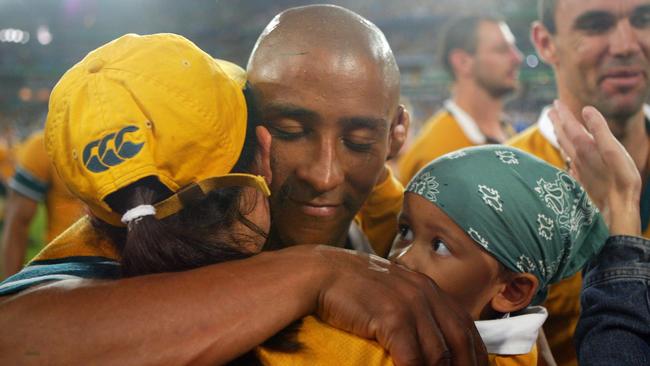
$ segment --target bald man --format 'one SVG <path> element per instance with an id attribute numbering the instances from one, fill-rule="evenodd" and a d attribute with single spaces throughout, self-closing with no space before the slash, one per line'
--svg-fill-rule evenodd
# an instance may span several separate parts
<path id="1" fill-rule="evenodd" d="M 403 188 L 384 165 L 385 161 L 395 155 L 402 144 L 409 116 L 399 102 L 400 75 L 394 56 L 382 32 L 373 24 L 353 12 L 335 6 L 308 6 L 287 10 L 274 18 L 259 37 L 248 64 L 249 82 L 258 93 L 263 120 L 273 136 L 272 159 L 271 207 L 273 222 L 269 245 L 275 247 L 309 243 L 316 243 L 363 250 L 354 236 L 355 226 L 363 226 L 377 254 L 385 256 L 396 233 L 398 214 L 401 208 Z M 356 223 L 352 221 L 372 191 L 372 196 Z"/>
<path id="2" fill-rule="evenodd" d="M 398 365 L 437 364 L 451 358 L 454 365 L 485 364 L 484 348 L 470 318 L 456 310 L 431 281 L 420 275 L 372 257 L 332 248 L 298 245 L 286 249 L 263 253 L 248 259 L 204 267 L 196 270 L 123 279 L 99 279 L 75 274 L 91 272 L 87 262 L 80 268 L 68 268 L 64 257 L 50 264 L 49 280 L 20 293 L 10 293 L 0 298 L 0 328 L 13 330 L 0 333 L 0 364 L 33 363 L 66 364 L 100 362 L 143 364 L 224 363 L 250 350 L 294 321 L 310 314 L 317 314 L 321 320 L 364 337 L 377 340 L 390 354 Z M 372 162 L 373 171 L 358 192 L 343 191 L 321 195 L 322 188 L 289 184 L 298 177 L 278 171 L 279 187 L 287 187 L 287 199 L 301 199 L 302 208 L 323 222 L 311 221 L 295 240 L 317 239 L 314 228 L 321 223 L 332 230 L 328 243 L 337 244 L 347 236 L 340 213 L 349 221 L 377 181 L 381 181 L 383 160 L 391 154 L 389 131 L 403 114 L 396 105 L 397 79 L 392 79 L 390 90 L 379 91 L 372 100 L 390 103 L 376 109 L 346 109 L 344 116 L 355 119 L 361 116 L 368 128 L 341 135 L 356 139 L 329 138 L 333 132 L 350 125 L 327 113 L 325 118 L 337 127 L 323 136 L 313 132 L 317 127 L 314 119 L 294 140 L 293 130 L 280 130 L 282 119 L 274 120 L 275 135 L 286 133 L 287 141 L 275 147 L 274 156 L 286 158 L 284 146 L 303 143 L 303 138 L 325 141 L 303 151 L 331 165 L 317 168 L 339 181 L 343 170 L 341 162 L 327 157 L 348 146 L 358 147 L 364 166 Z M 379 31 L 357 15 L 338 7 L 314 7 L 302 10 L 307 17 L 308 12 L 327 13 L 330 20 L 344 29 L 350 28 L 350 40 L 368 41 L 381 36 Z M 261 69 L 255 80 L 267 118 L 274 105 L 270 102 L 274 90 L 297 91 L 294 86 L 278 83 L 279 77 L 293 76 L 285 70 L 276 77 L 272 69 Z M 349 66 L 348 72 L 361 65 L 388 76 L 389 72 L 371 63 L 388 58 L 382 57 L 363 63 L 353 59 L 354 52 L 341 52 L 333 48 L 330 60 Z M 325 109 L 277 94 L 274 100 L 283 110 L 297 104 L 294 112 L 317 111 L 322 114 Z M 314 73 L 304 68 L 304 81 L 323 84 L 333 75 L 314 67 Z M 363 94 L 346 93 L 349 98 L 360 99 L 374 86 L 384 87 L 375 82 L 361 86 Z M 305 95 L 323 103 L 334 95 L 324 91 Z M 363 151 L 372 138 L 386 140 Z M 71 259 L 89 253 L 75 253 L 72 245 L 68 248 Z M 259 51 L 259 44 L 250 66 L 253 72 Z M 302 150 L 294 150 L 289 159 L 299 159 Z M 367 25 L 355 29 L 350 23 L 360 21 Z M 273 21 L 282 29 L 283 16 Z M 194 311 L 198 303 L 206 311 Z M 354 84 L 337 79 L 352 88 Z M 331 108 L 339 108 L 334 104 L 324 104 Z M 81 222 L 81 231 L 88 222 Z"/>

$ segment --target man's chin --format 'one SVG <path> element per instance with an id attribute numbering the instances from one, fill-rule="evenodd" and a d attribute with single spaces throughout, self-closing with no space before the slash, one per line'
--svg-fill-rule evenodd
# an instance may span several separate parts
<path id="1" fill-rule="evenodd" d="M 602 112 L 607 119 L 626 120 L 640 111 L 643 106 L 645 98 L 638 95 L 615 94 L 602 99 L 601 105 L 593 105 Z"/>
<path id="2" fill-rule="evenodd" d="M 496 86 L 489 89 L 488 88 L 488 93 L 494 98 L 503 98 L 507 96 L 511 95 L 515 93 L 517 89 L 517 86 L 510 85 L 506 85 L 504 86 L 496 87 Z"/>
<path id="3" fill-rule="evenodd" d="M 298 233 L 298 235 L 294 235 L 286 240 L 285 246 L 291 246 L 307 244 L 318 245 L 325 245 L 337 247 L 345 247 L 345 237 L 341 238 L 335 238 L 331 236 L 323 235 L 312 235 L 308 233 L 301 235 L 299 235 L 303 233 Z"/>

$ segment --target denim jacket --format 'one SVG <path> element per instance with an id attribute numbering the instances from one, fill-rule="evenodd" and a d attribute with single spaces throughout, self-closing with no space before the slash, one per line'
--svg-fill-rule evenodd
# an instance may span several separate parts
<path id="1" fill-rule="evenodd" d="M 650 241 L 639 237 L 615 236 L 609 238 L 601 253 L 585 269 L 583 289 L 581 297 L 581 316 L 576 329 L 575 338 L 580 365 L 650 365 Z"/>

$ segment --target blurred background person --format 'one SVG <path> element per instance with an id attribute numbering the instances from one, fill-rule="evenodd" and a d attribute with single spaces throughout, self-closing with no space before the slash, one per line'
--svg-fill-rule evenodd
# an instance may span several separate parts
<path id="1" fill-rule="evenodd" d="M 15 133 L 14 129 L 6 125 L 5 127 L 0 135 L 0 230 L 4 221 L 4 215 L 8 181 L 13 176 L 15 167 L 14 168 L 15 151 L 16 147 L 15 140 Z"/>
<path id="2" fill-rule="evenodd" d="M 644 237 L 650 238 L 650 185 L 647 180 L 650 173 L 650 123 L 644 104 L 650 92 L 648 78 L 650 74 L 650 0 L 634 0 L 619 2 L 604 0 L 585 1 L 565 0 L 539 0 L 539 20 L 533 24 L 531 37 L 541 58 L 552 67 L 557 85 L 557 98 L 564 103 L 575 117 L 581 120 L 582 110 L 586 105 L 593 105 L 603 114 L 612 133 L 625 148 L 635 162 L 643 181 L 640 209 L 641 230 Z M 554 355 L 560 365 L 577 365 L 573 336 L 580 312 L 579 298 L 583 277 L 578 274 L 551 287 L 546 305 L 550 314 L 544 328 Z M 549 108 L 545 108 L 541 113 L 537 124 L 513 139 L 510 144 L 534 154 L 557 167 L 571 169 L 571 160 L 565 158 L 560 150 L 555 132 L 548 116 Z"/>
<path id="3" fill-rule="evenodd" d="M 9 180 L 14 175 L 15 153 L 17 145 L 16 142 L 15 129 L 10 126 L 5 126 L 0 134 L 0 181 L 4 187 L 5 190 Z"/>
<path id="4" fill-rule="evenodd" d="M 4 226 L 2 236 L 2 277 L 7 277 L 19 271 L 25 263 L 28 243 L 30 225 L 36 214 L 39 202 L 44 202 L 47 210 L 47 227 L 44 242 L 48 243 L 73 223 L 84 213 L 82 204 L 70 194 L 58 176 L 46 153 L 42 132 L 35 132 L 21 147 L 17 158 L 15 174 L 8 182 L 8 196 L 6 201 Z"/>
<path id="5" fill-rule="evenodd" d="M 476 16 L 462 17 L 452 20 L 443 33 L 440 55 L 442 66 L 452 77 L 452 98 L 445 101 L 443 109 L 436 113 L 423 127 L 413 144 L 403 156 L 398 165 L 400 179 L 404 185 L 426 164 L 440 155 L 465 147 L 489 143 L 501 143 L 514 134 L 513 130 L 503 119 L 504 98 L 517 89 L 519 68 L 522 62 L 522 55 L 515 43 L 515 37 L 505 22 L 493 16 Z"/>

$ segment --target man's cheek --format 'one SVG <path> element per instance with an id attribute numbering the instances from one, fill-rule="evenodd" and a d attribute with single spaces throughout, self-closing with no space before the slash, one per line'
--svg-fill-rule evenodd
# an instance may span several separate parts
<path id="1" fill-rule="evenodd" d="M 292 163 L 294 166 L 297 162 L 296 157 L 291 158 L 291 150 L 281 144 L 277 144 L 277 146 L 271 148 L 270 155 L 270 162 L 274 180 L 275 180 L 277 174 L 281 176 L 286 172 L 290 170 Z"/>
<path id="2" fill-rule="evenodd" d="M 271 154 L 271 165 L 272 179 L 269 187 L 272 195 L 271 199 L 273 202 L 275 198 L 279 198 L 280 191 L 285 183 L 288 177 L 290 171 L 288 166 L 286 165 L 287 161 L 279 158 L 273 154 Z"/>
<path id="3" fill-rule="evenodd" d="M 271 146 L 270 152 L 271 162 L 275 161 L 276 163 L 282 161 L 281 159 L 283 159 L 287 149 L 281 141 L 274 140 L 274 141 Z"/>
<path id="4" fill-rule="evenodd" d="M 349 168 L 357 172 L 362 172 L 371 176 L 375 174 L 379 174 L 385 162 L 389 152 L 388 145 L 388 138 L 387 136 L 385 146 L 373 148 L 371 151 L 361 154 L 352 155 L 352 154 L 347 155 L 344 160 Z"/>
<path id="5" fill-rule="evenodd" d="M 363 202 L 371 192 L 376 184 L 383 166 L 383 162 L 378 164 L 366 165 L 361 168 L 356 170 L 353 174 L 349 176 L 349 184 L 355 192 L 360 202 Z"/>

